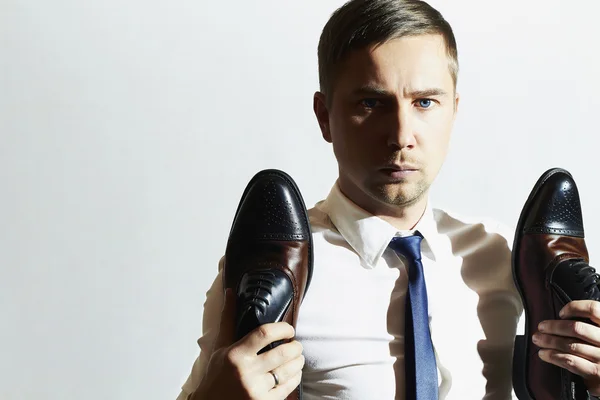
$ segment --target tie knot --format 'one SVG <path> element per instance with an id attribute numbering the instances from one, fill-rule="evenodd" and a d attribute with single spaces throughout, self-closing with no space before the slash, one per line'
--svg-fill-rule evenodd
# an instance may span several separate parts
<path id="1" fill-rule="evenodd" d="M 401 254 L 410 260 L 421 260 L 421 246 L 422 236 L 415 234 L 417 235 L 402 237 L 395 237 L 391 240 L 390 245 L 391 248 L 398 253 Z"/>

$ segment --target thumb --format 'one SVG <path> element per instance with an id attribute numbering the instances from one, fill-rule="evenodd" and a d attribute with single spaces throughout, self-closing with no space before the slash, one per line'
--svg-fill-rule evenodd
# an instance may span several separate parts
<path id="1" fill-rule="evenodd" d="M 221 315 L 221 319 L 218 336 L 215 345 L 214 351 L 223 347 L 229 346 L 235 342 L 235 321 L 236 297 L 232 287 L 225 290 L 224 299 L 224 303 Z"/>

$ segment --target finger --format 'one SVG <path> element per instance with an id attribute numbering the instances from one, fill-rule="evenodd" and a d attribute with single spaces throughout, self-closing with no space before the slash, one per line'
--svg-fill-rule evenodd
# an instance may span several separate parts
<path id="1" fill-rule="evenodd" d="M 555 350 L 544 350 L 539 350 L 538 355 L 542 360 L 568 370 L 569 371 L 586 379 L 595 377 L 598 371 L 598 368 L 596 364 L 577 356 L 560 352 Z"/>
<path id="2" fill-rule="evenodd" d="M 229 346 L 235 342 L 235 306 L 236 298 L 233 289 L 230 288 L 225 291 L 223 309 L 222 307 L 221 319 L 218 336 L 215 342 L 215 351 L 223 347 Z"/>
<path id="3" fill-rule="evenodd" d="M 537 333 L 532 336 L 533 343 L 542 349 L 551 350 L 555 350 L 560 352 L 570 354 L 581 357 L 587 360 L 595 363 L 600 361 L 600 348 L 588 344 L 575 339 L 566 338 L 558 336 Z"/>
<path id="4" fill-rule="evenodd" d="M 258 356 L 258 360 L 263 371 L 271 371 L 301 355 L 303 351 L 302 345 L 297 340 L 277 346 Z"/>
<path id="5" fill-rule="evenodd" d="M 266 346 L 276 341 L 293 338 L 295 333 L 294 329 L 290 324 L 283 322 L 276 323 L 263 324 L 247 334 L 240 342 L 240 346 L 244 348 L 245 350 L 256 354 Z"/>
<path id="6" fill-rule="evenodd" d="M 600 325 L 600 302 L 593 300 L 579 300 L 577 301 L 572 301 L 566 304 L 561 310 L 559 314 L 560 318 L 566 319 L 577 318 L 587 318 L 596 324 Z"/>
<path id="7" fill-rule="evenodd" d="M 299 386 L 301 382 L 302 372 L 299 372 L 294 376 L 287 381 L 281 383 L 276 387 L 275 387 L 268 392 L 269 396 L 269 400 L 280 400 L 285 398 L 291 393 Z"/>
<path id="8" fill-rule="evenodd" d="M 564 320 L 550 320 L 541 322 L 538 326 L 539 331 L 543 333 L 548 334 L 579 339 L 596 346 L 600 346 L 600 328 L 594 325 L 582 321 Z"/>
<path id="9" fill-rule="evenodd" d="M 278 378 L 280 386 L 283 383 L 288 381 L 301 372 L 305 362 L 305 357 L 301 355 L 271 371 L 276 374 Z M 273 377 L 269 372 L 267 375 L 267 384 L 271 384 L 271 387 L 273 387 Z"/>

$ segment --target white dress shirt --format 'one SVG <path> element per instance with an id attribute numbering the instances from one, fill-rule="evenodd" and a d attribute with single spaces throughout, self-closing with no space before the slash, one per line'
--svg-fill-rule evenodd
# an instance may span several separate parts
<path id="1" fill-rule="evenodd" d="M 327 198 L 309 210 L 314 243 L 314 269 L 311 285 L 301 306 L 296 329 L 296 339 L 302 343 L 306 360 L 303 375 L 304 400 L 331 399 L 357 400 L 374 399 L 404 399 L 404 311 L 407 286 L 407 269 L 402 260 L 388 245 L 395 235 L 411 235 L 415 231 L 399 231 L 387 222 L 364 211 L 344 196 L 336 183 Z M 511 253 L 513 231 L 491 221 L 467 219 L 429 206 L 414 230 L 422 233 L 422 260 L 428 296 L 430 325 L 437 363 L 440 400 L 489 399 L 516 399 L 512 391 L 511 370 L 513 344 L 522 311 L 521 301 L 512 280 Z M 207 293 L 203 321 L 203 333 L 199 340 L 200 354 L 177 400 L 183 400 L 196 388 L 206 367 L 219 326 L 223 295 L 220 263 L 218 276 Z"/>

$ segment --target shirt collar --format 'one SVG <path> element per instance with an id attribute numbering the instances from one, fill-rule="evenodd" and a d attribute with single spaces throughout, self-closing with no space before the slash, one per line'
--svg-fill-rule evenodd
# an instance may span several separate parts
<path id="1" fill-rule="evenodd" d="M 328 215 L 333 224 L 342 236 L 361 258 L 363 266 L 370 269 L 375 267 L 394 236 L 406 236 L 418 231 L 423 237 L 422 251 L 423 255 L 434 260 L 439 248 L 437 224 L 434 218 L 434 214 L 429 201 L 423 215 L 413 230 L 407 231 L 400 231 L 386 221 L 365 211 L 353 202 L 342 193 L 337 181 L 323 204 L 323 209 Z"/>

